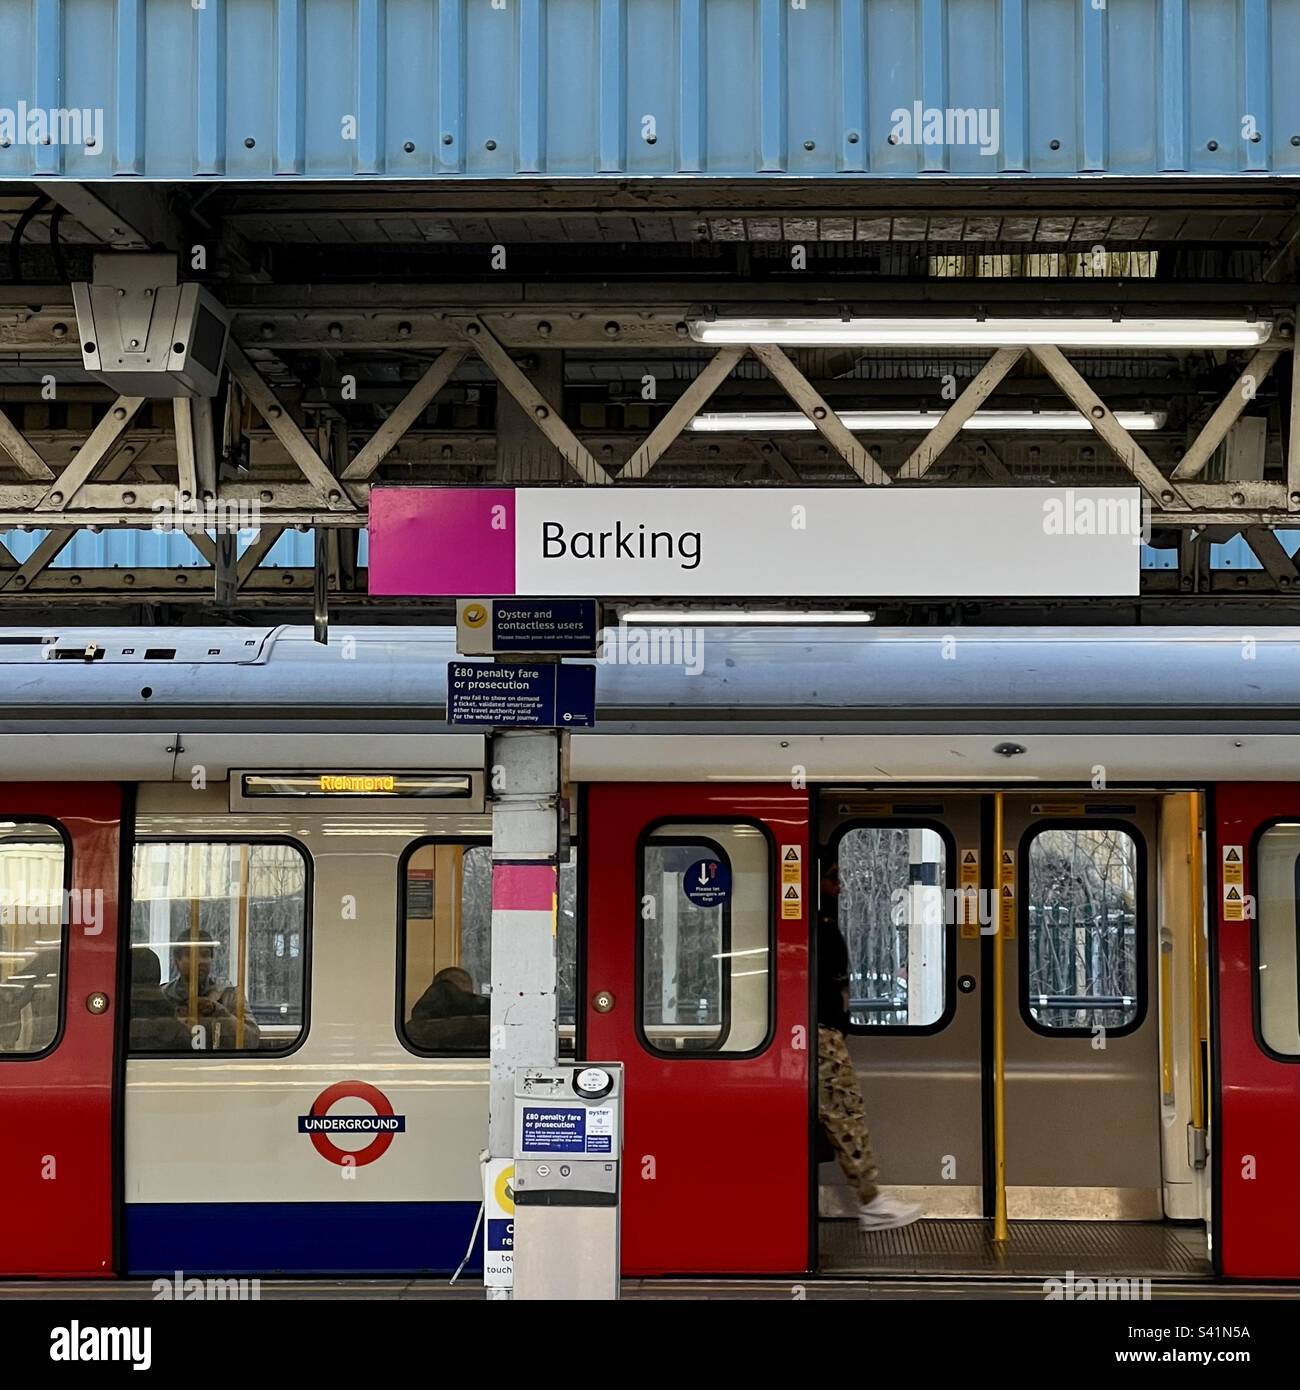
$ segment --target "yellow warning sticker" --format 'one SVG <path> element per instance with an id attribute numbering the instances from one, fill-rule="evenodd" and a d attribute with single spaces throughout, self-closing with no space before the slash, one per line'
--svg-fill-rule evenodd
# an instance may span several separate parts
<path id="1" fill-rule="evenodd" d="M 782 885 L 802 885 L 802 847 L 797 845 L 783 845 L 780 852 L 781 878 Z"/>
<path id="2" fill-rule="evenodd" d="M 802 895 L 801 888 L 794 883 L 783 887 L 781 899 L 781 914 L 782 920 L 796 920 L 802 917 Z"/>
<path id="3" fill-rule="evenodd" d="M 999 871 L 999 884 L 1010 884 L 1014 886 L 1016 859 L 1016 850 L 1004 848 L 1001 852 Z"/>
<path id="4" fill-rule="evenodd" d="M 960 936 L 966 939 L 976 938 L 980 935 L 978 915 L 978 891 L 980 879 L 978 850 L 968 848 L 962 850 L 959 856 L 960 913 Z"/>
<path id="5" fill-rule="evenodd" d="M 1224 919 L 1230 921 L 1243 921 L 1244 899 L 1241 891 L 1237 886 L 1227 885 L 1224 891 Z"/>
<path id="6" fill-rule="evenodd" d="M 1222 848 L 1222 867 L 1223 881 L 1225 885 L 1244 885 L 1244 860 L 1243 847 L 1239 845 L 1227 845 Z"/>
<path id="7" fill-rule="evenodd" d="M 1000 855 L 999 864 L 999 934 L 1006 939 L 1014 939 L 1016 932 L 1016 905 L 1015 896 L 1016 866 L 1016 850 L 1003 847 Z"/>
<path id="8" fill-rule="evenodd" d="M 1005 883 L 1000 890 L 999 915 L 999 934 L 1006 939 L 1014 939 L 1016 934 L 1016 907 L 1014 890 L 1010 883 Z"/>

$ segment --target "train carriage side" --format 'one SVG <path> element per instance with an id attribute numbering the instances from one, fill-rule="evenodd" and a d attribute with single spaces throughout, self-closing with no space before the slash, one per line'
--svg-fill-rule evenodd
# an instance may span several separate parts
<path id="1" fill-rule="evenodd" d="M 712 687 L 602 668 L 606 729 L 570 738 L 580 867 L 563 871 L 561 988 L 584 1055 L 621 1057 L 629 1072 L 624 1260 L 626 1273 L 850 1273 L 882 1268 L 877 1250 L 852 1236 L 844 1184 L 818 1151 L 812 987 L 819 865 L 837 857 L 849 885 L 837 917 L 857 964 L 848 1050 L 865 1096 L 885 1183 L 924 1203 L 935 1242 L 961 1243 L 994 1215 L 990 1036 L 996 942 L 1004 956 L 1006 1171 L 1012 1237 L 1058 1223 L 1054 1262 L 1102 1240 L 1106 1271 L 1300 1279 L 1300 1040 L 1297 1036 L 1300 791 L 1285 773 L 1294 727 L 1149 722 L 1124 744 L 1111 724 L 1083 733 L 1050 704 L 963 725 L 858 712 L 811 731 L 788 691 L 757 709 L 745 676 Z M 0 1275 L 434 1273 L 460 1264 L 477 1214 L 486 1111 L 491 822 L 484 739 L 450 734 L 429 715 L 429 674 L 450 647 L 446 633 L 366 636 L 381 655 L 332 684 L 303 636 L 257 635 L 236 671 L 175 663 L 150 681 L 182 733 L 130 711 L 111 737 L 84 722 L 111 702 L 96 664 L 68 670 L 38 716 L 27 679 L 8 683 L 18 712 L 0 728 L 0 1112 L 22 1142 L 4 1154 L 6 1188 L 30 1197 L 0 1257 Z M 723 638 L 729 673 L 783 653 L 818 670 L 826 699 L 844 706 L 847 647 L 766 635 Z M 1179 646 L 1187 688 L 1222 706 L 1221 667 Z M 1100 792 L 1076 776 L 1084 747 L 1136 775 Z M 1017 633 L 1012 644 L 1052 688 L 1057 642 Z M 882 702 L 905 697 L 897 684 L 918 638 L 892 636 Z M 1029 745 L 1033 774 L 1008 781 L 1003 743 Z M 705 1136 L 719 1131 L 733 1160 L 716 1173 L 701 1157 Z M 987 894 L 989 920 L 965 920 L 962 889 Z M 224 709 L 195 710 L 195 681 Z M 1014 915 L 993 911 L 1009 885 Z M 1103 679 L 1096 703 L 1120 701 Z"/>

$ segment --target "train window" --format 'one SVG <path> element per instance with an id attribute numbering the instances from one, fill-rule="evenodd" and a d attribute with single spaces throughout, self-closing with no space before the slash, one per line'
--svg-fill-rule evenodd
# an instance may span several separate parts
<path id="1" fill-rule="evenodd" d="M 93 903 L 82 904 L 80 895 L 67 893 L 67 855 L 61 834 L 49 824 L 0 821 L 0 1056 L 32 1057 L 51 1048 L 59 1032 L 63 951 L 69 919 L 76 921 L 83 908 L 93 912 Z"/>
<path id="2" fill-rule="evenodd" d="M 1140 1019 L 1141 946 L 1139 938 L 1139 907 L 1143 894 L 1139 845 L 1134 836 L 1117 827 L 1043 827 L 1031 837 L 1027 858 L 1026 931 L 1021 973 L 1022 1005 L 1029 1022 L 1041 1031 L 1085 1032 L 1132 1028 Z"/>
<path id="3" fill-rule="evenodd" d="M 681 1055 L 733 1055 L 753 1052 L 764 1044 L 769 1032 L 771 1011 L 771 875 L 768 843 L 762 829 L 748 824 L 683 824 L 661 826 L 649 835 L 642 846 L 640 982 L 640 1029 L 643 1042 L 653 1050 Z"/>
<path id="4" fill-rule="evenodd" d="M 296 1045 L 303 1033 L 308 864 L 300 848 L 284 842 L 138 842 L 134 851 L 131 916 L 130 1049 L 134 1053 L 282 1052 Z"/>
<path id="5" fill-rule="evenodd" d="M 1274 1053 L 1288 1057 L 1300 1056 L 1300 872 L 1300 824 L 1278 824 L 1266 830 L 1259 840 L 1257 887 L 1257 950 L 1258 1010 L 1261 1041 Z"/>
<path id="6" fill-rule="evenodd" d="M 943 838 L 935 829 L 871 826 L 851 828 L 840 836 L 834 854 L 839 867 L 838 921 L 849 955 L 849 1016 L 853 1027 L 930 1028 L 942 1018 L 947 1007 L 946 852 Z"/>
<path id="7" fill-rule="evenodd" d="M 492 855 L 489 844 L 466 845 L 440 839 L 418 842 L 407 851 L 401 872 L 402 974 L 400 1033 L 412 1050 L 429 1055 L 484 1056 L 488 1054 L 491 978 Z M 576 869 L 571 857 L 559 870 L 556 934 L 560 1051 L 571 1056 L 574 1050 L 576 983 Z"/>
<path id="8" fill-rule="evenodd" d="M 489 1023 L 492 858 L 490 845 L 427 840 L 410 847 L 403 861 L 401 902 L 403 979 L 400 1030 L 409 1047 L 420 1052 L 461 1056 L 488 1055 Z"/>

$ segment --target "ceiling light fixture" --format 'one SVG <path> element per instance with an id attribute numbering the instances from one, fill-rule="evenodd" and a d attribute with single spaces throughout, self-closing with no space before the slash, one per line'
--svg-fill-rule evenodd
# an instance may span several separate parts
<path id="1" fill-rule="evenodd" d="M 1075 410 L 1028 411 L 991 410 L 977 412 L 964 422 L 963 429 L 975 432 L 1034 431 L 1086 431 L 1092 428 L 1089 418 Z M 746 411 L 701 414 L 691 420 L 689 427 L 692 431 L 713 433 L 750 432 L 762 433 L 812 431 L 817 426 L 800 411 Z M 904 432 L 922 433 L 930 429 L 942 419 L 943 412 L 929 411 L 840 410 L 837 415 L 848 429 L 859 431 Z M 1165 428 L 1166 412 L 1120 410 L 1113 413 L 1117 422 L 1128 431 L 1150 431 Z"/>
<path id="2" fill-rule="evenodd" d="M 868 610 L 845 611 L 748 610 L 739 608 L 727 609 L 658 608 L 627 608 L 620 613 L 620 623 L 624 625 L 644 624 L 652 626 L 669 625 L 808 625 L 862 625 L 874 622 L 876 614 Z"/>
<path id="3" fill-rule="evenodd" d="M 1270 319 L 1135 319 L 971 318 L 887 318 L 776 317 L 695 319 L 688 322 L 690 336 L 698 343 L 720 345 L 928 347 L 1007 347 L 1045 345 L 1082 348 L 1195 347 L 1255 347 L 1267 341 L 1274 327 Z"/>

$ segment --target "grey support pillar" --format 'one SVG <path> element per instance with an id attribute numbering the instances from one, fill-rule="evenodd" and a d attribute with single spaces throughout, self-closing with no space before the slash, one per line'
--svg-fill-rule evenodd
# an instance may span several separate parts
<path id="1" fill-rule="evenodd" d="M 501 733 L 493 738 L 489 780 L 494 792 L 491 954 L 491 1009 L 489 1151 L 492 1158 L 510 1158 L 513 1153 L 512 1115 L 515 1068 L 526 1065 L 553 1066 L 558 1059 L 555 917 L 558 882 L 557 853 L 557 809 L 560 786 L 560 735 L 554 731 L 526 731 Z M 490 1298 L 508 1297 L 506 1290 L 488 1290 Z"/>
<path id="2" fill-rule="evenodd" d="M 908 1025 L 932 1024 L 942 1015 L 944 1002 L 945 912 L 943 860 L 945 847 L 938 832 L 926 829 L 909 829 L 909 849 L 908 1018 Z"/>

